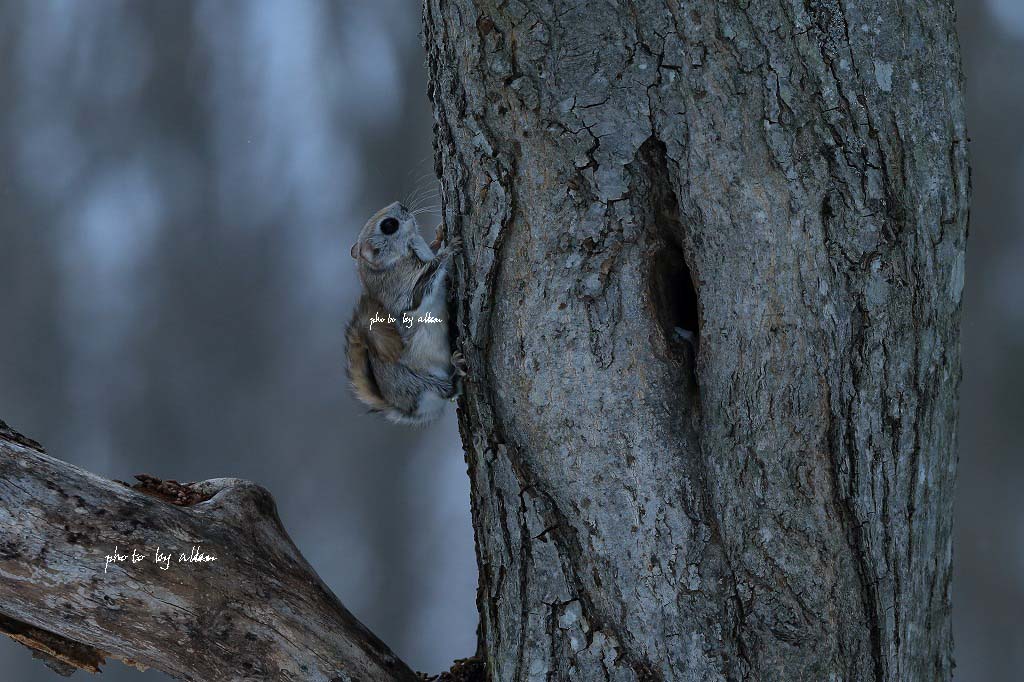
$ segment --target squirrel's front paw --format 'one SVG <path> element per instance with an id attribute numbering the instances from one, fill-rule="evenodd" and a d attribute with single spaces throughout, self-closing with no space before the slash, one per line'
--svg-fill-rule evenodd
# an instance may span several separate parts
<path id="1" fill-rule="evenodd" d="M 463 243 L 462 238 L 458 235 L 453 235 L 446 243 L 444 249 L 447 253 L 452 254 L 457 253 L 462 250 Z"/>
<path id="2" fill-rule="evenodd" d="M 460 351 L 454 351 L 450 360 L 454 373 L 460 377 L 464 377 L 467 376 L 467 371 L 468 367 L 466 359 Z"/>

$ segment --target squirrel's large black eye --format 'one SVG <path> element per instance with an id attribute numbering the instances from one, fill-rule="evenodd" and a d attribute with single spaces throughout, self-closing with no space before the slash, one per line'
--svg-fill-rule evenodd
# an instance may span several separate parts
<path id="1" fill-rule="evenodd" d="M 399 228 L 399 222 L 394 218 L 389 217 L 381 221 L 379 225 L 381 232 L 385 235 L 390 235 L 396 232 Z"/>

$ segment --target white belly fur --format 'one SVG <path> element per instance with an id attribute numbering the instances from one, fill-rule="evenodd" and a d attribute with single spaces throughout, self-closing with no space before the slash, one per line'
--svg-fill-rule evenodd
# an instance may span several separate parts
<path id="1" fill-rule="evenodd" d="M 447 287 L 443 275 L 438 285 L 424 297 L 419 308 L 406 314 L 413 316 L 412 326 L 406 339 L 406 350 L 403 356 L 403 362 L 411 368 L 432 373 L 436 376 L 446 378 L 450 376 L 452 369 L 450 364 L 451 352 L 449 339 L 446 300 Z M 416 321 L 422 316 L 429 314 L 441 321 L 434 323 L 428 323 Z"/>

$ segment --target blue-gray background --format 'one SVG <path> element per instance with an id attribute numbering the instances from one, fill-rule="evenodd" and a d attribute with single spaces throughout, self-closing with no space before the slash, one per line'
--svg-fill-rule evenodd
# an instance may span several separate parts
<path id="1" fill-rule="evenodd" d="M 419 6 L 414 0 L 260 0 L 236 1 L 0 0 L 0 417 L 45 444 L 52 454 L 107 477 L 124 479 L 139 471 L 183 481 L 235 475 L 263 483 L 275 494 L 283 521 L 311 563 L 351 610 L 415 668 L 433 673 L 475 650 L 475 566 L 465 470 L 452 414 L 426 431 L 401 430 L 364 415 L 343 388 L 342 329 L 357 289 L 348 249 L 361 223 L 375 209 L 418 188 L 433 188 L 429 109 L 419 32 Z M 965 300 L 960 477 L 958 489 L 954 597 L 959 680 L 1016 680 L 1024 666 L 1024 458 L 1020 457 L 1024 334 L 1024 4 L 1021 0 L 959 1 L 967 77 L 975 188 Z M 14 682 L 61 679 L 6 638 L 0 638 L 0 678 Z M 168 679 L 110 663 L 106 680 Z"/>

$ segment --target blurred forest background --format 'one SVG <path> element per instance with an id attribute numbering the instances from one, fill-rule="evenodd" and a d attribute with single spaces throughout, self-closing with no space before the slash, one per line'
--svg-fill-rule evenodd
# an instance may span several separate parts
<path id="1" fill-rule="evenodd" d="M 38 440 L 54 455 L 106 477 L 125 479 L 142 472 L 183 481 L 234 475 L 261 483 L 274 492 L 284 524 L 314 567 L 348 607 L 414 668 L 432 673 L 475 651 L 475 569 L 465 466 L 452 413 L 427 431 L 402 430 L 368 415 L 348 397 L 344 384 L 343 329 L 358 287 L 348 250 L 362 222 L 378 207 L 420 188 L 435 188 L 418 3 L 414 0 L 211 0 L 164 2 L 105 0 L 0 0 L 0 418 Z M 1024 462 L 1019 431 L 1024 411 L 1024 3 L 1019 0 L 958 1 L 968 91 L 974 190 L 963 327 L 964 366 L 954 596 L 958 680 L 1016 680 L 1024 666 Z M 0 637 L 0 678 L 21 682 L 61 679 L 8 639 Z M 116 681 L 169 679 L 110 663 L 103 679 Z"/>

